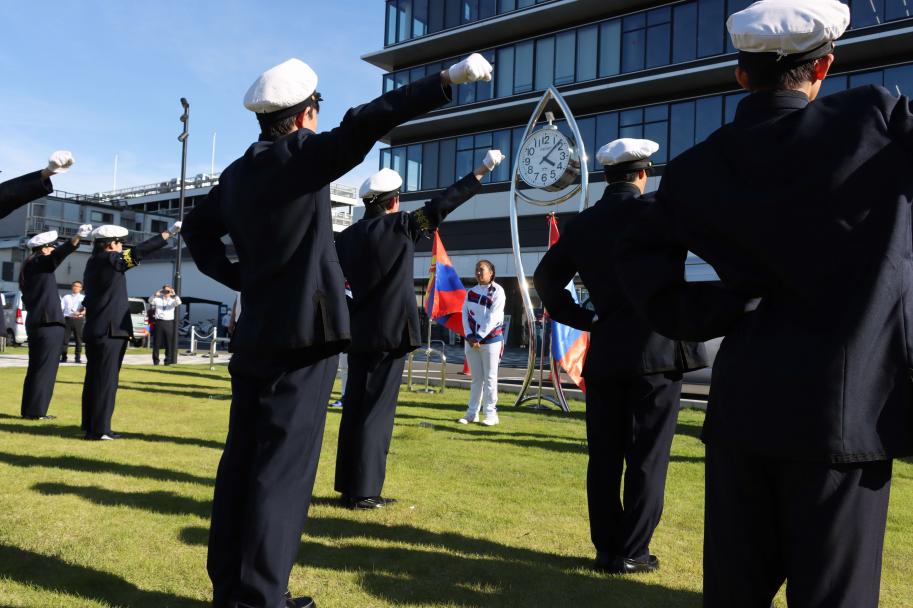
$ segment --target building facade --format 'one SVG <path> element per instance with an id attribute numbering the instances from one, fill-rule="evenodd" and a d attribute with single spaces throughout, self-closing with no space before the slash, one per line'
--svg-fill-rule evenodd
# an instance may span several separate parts
<path id="1" fill-rule="evenodd" d="M 460 275 L 471 284 L 475 260 L 483 257 L 495 262 L 516 319 L 522 312 L 511 249 L 508 194 L 515 153 L 533 109 L 546 87 L 556 85 L 575 114 L 588 158 L 591 204 L 605 190 L 601 167 L 595 163 L 595 150 L 616 137 L 650 138 L 661 145 L 653 158 L 658 168 L 649 188 L 657 187 L 664 164 L 732 119 L 743 94 L 735 82 L 736 53 L 725 30 L 727 16 L 750 5 L 751 0 L 685 0 L 676 2 L 633 0 L 386 0 L 384 48 L 362 58 L 388 72 L 382 77 L 381 90 L 388 91 L 449 66 L 471 52 L 479 51 L 495 66 L 493 81 L 458 87 L 458 93 L 449 105 L 393 130 L 386 139 L 379 166 L 393 168 L 404 177 L 403 208 L 411 210 L 474 168 L 488 148 L 499 148 L 508 158 L 485 181 L 483 193 L 456 211 L 441 228 L 441 237 Z M 913 4 L 907 0 L 846 0 L 852 11 L 851 30 L 838 42 L 837 59 L 823 87 L 823 94 L 866 84 L 879 84 L 898 94 L 913 95 Z M 531 275 L 547 246 L 547 227 L 542 209 L 521 203 L 519 228 L 526 273 Z M 422 301 L 430 260 L 430 243 L 424 243 L 415 262 L 417 300 Z M 715 280 L 713 269 L 692 255 L 688 261 L 688 280 Z M 556 209 L 560 220 L 573 215 L 572 202 Z"/>

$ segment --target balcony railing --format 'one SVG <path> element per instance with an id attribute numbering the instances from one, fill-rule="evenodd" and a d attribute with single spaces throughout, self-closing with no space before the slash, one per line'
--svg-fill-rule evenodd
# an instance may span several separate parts
<path id="1" fill-rule="evenodd" d="M 59 238 L 72 238 L 76 233 L 79 227 L 84 222 L 63 220 L 59 218 L 52 218 L 37 216 L 28 216 L 26 224 L 26 234 L 34 234 L 53 230 L 58 232 Z M 130 233 L 127 239 L 131 242 L 137 243 L 150 238 L 158 233 L 139 231 L 130 229 Z"/>

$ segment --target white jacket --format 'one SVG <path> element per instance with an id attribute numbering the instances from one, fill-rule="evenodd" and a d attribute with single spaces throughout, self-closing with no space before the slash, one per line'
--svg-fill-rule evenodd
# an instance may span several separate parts
<path id="1" fill-rule="evenodd" d="M 464 334 L 468 337 L 473 337 L 484 345 L 504 340 L 503 332 L 505 293 L 502 287 L 493 281 L 488 285 L 477 285 L 468 290 L 462 313 Z"/>

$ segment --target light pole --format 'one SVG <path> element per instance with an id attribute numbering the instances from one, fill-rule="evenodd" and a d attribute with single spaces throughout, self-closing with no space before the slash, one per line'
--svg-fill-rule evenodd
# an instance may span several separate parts
<path id="1" fill-rule="evenodd" d="M 178 220 L 183 221 L 184 211 L 187 150 L 187 141 L 189 133 L 189 104 L 186 98 L 181 97 L 180 102 L 184 111 L 180 117 L 183 127 L 182 133 L 177 137 L 182 145 L 182 153 Z M 182 279 L 181 271 L 182 257 L 182 238 L 178 232 L 176 243 L 176 257 L 174 281 L 174 289 L 177 296 L 181 295 L 182 287 L 181 283 Z M 178 350 L 178 342 L 180 322 L 180 307 L 177 307 L 175 317 L 175 330 L 173 334 L 171 347 L 175 362 L 177 362 Z"/>

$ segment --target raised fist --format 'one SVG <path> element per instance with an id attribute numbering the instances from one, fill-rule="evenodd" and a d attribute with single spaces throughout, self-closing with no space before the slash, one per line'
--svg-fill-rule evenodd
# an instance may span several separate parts
<path id="1" fill-rule="evenodd" d="M 48 164 L 46 171 L 51 174 L 57 174 L 66 172 L 71 168 L 75 161 L 71 152 L 67 151 L 56 151 L 50 155 Z"/>
<path id="2" fill-rule="evenodd" d="M 449 68 L 448 72 L 451 82 L 456 85 L 480 81 L 491 81 L 493 69 L 490 63 L 481 55 L 477 53 L 473 53 L 465 59 L 454 65 Z"/>
<path id="3" fill-rule="evenodd" d="M 489 171 L 492 171 L 506 158 L 504 154 L 502 154 L 500 150 L 489 150 L 486 154 L 482 162 Z"/>
<path id="4" fill-rule="evenodd" d="M 83 239 L 89 237 L 93 229 L 92 224 L 84 224 L 80 225 L 77 231 L 77 236 Z"/>

